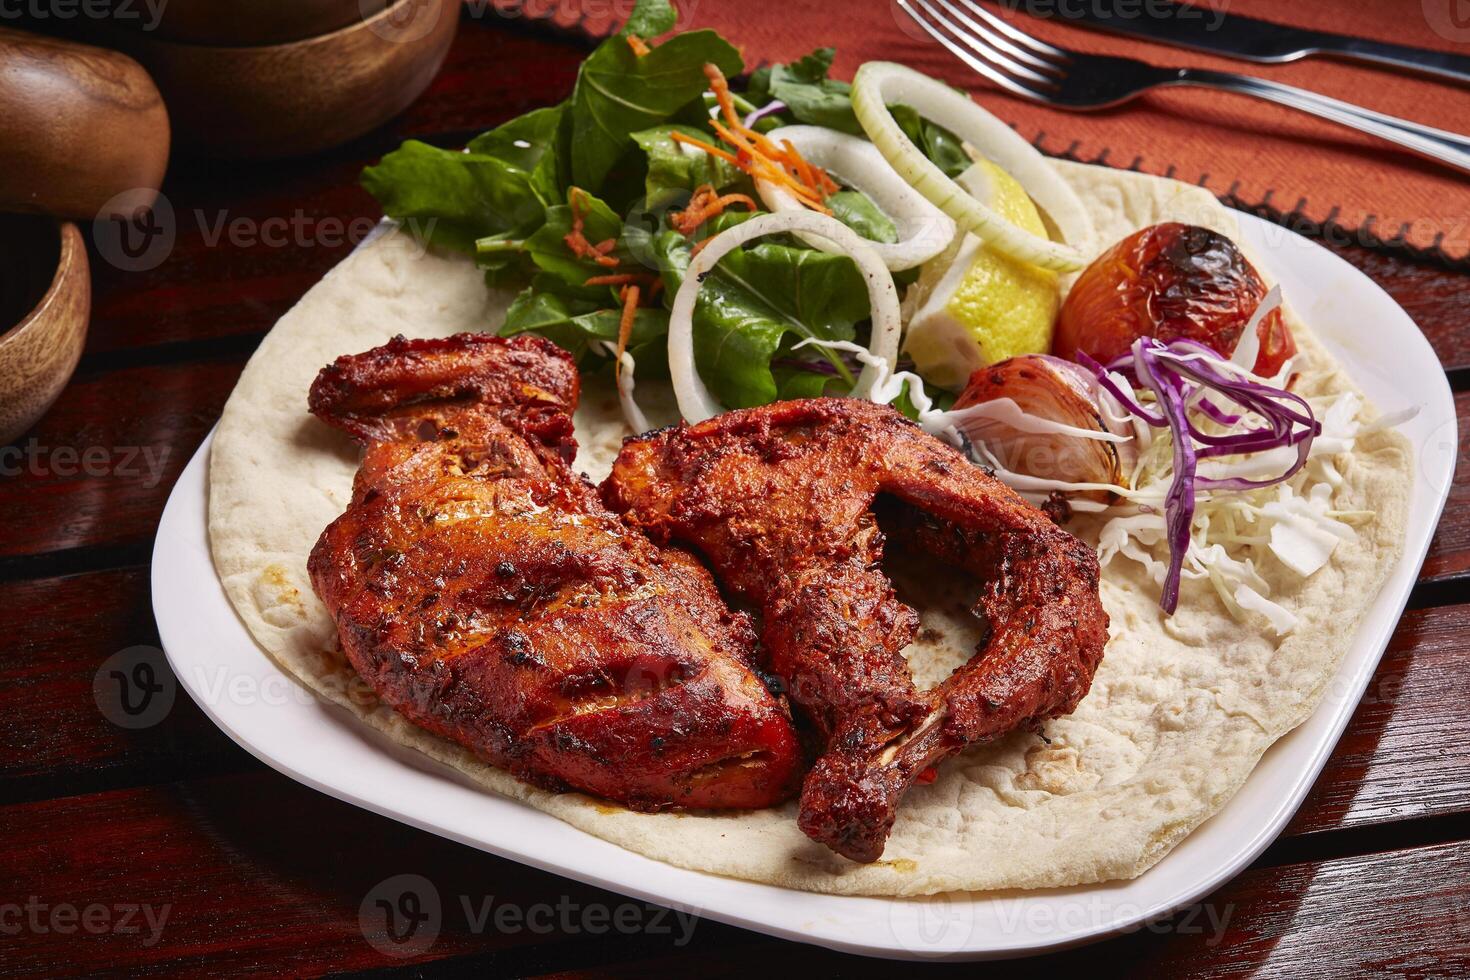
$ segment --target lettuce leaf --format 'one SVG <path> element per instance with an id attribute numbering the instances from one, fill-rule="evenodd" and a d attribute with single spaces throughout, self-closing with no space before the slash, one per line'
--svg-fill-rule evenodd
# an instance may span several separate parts
<path id="1" fill-rule="evenodd" d="M 954 179 L 975 163 L 965 150 L 961 139 L 948 130 L 923 118 L 912 108 L 901 104 L 890 107 L 895 120 L 918 149 L 948 176 Z"/>
<path id="2" fill-rule="evenodd" d="M 731 251 L 704 281 L 693 319 L 696 369 L 717 398 L 729 408 L 767 404 L 776 399 L 785 385 L 779 385 L 771 364 L 789 335 L 799 339 L 853 340 L 857 323 L 870 315 L 866 281 L 849 258 L 785 244 L 765 243 Z M 675 231 L 665 231 L 654 242 L 668 294 L 675 293 L 682 281 L 690 259 L 690 243 Z M 837 371 L 845 390 L 853 379 L 844 364 Z"/>
<path id="3" fill-rule="evenodd" d="M 565 241 L 573 226 L 572 191 L 568 191 L 567 204 L 560 204 L 545 210 L 545 220 L 542 226 L 524 242 L 524 248 L 533 263 L 543 271 L 571 286 L 583 286 L 587 278 L 609 274 L 614 270 L 588 259 L 575 255 Z M 623 219 L 598 197 L 588 193 L 579 193 L 583 218 L 583 233 L 590 244 L 597 244 L 607 239 L 621 239 Z M 626 258 L 626 251 L 621 246 L 611 253 L 615 258 Z"/>
<path id="4" fill-rule="evenodd" d="M 843 190 L 831 195 L 826 202 L 834 217 L 866 239 L 882 243 L 894 243 L 899 239 L 895 223 L 863 192 L 855 190 Z"/>
<path id="5" fill-rule="evenodd" d="M 668 122 L 693 101 L 698 100 L 708 85 L 703 66 L 714 62 L 728 77 L 740 74 L 744 64 L 735 48 L 713 31 L 703 30 L 677 35 L 641 57 L 634 54 L 622 32 L 601 42 L 580 68 L 571 103 L 570 173 L 573 184 L 598 190 L 620 159 L 635 146 L 631 134 Z M 629 23 L 658 26 L 665 18 L 652 9 L 667 3 L 641 0 Z"/>
<path id="6" fill-rule="evenodd" d="M 673 29 L 677 20 L 677 12 L 668 0 L 639 0 L 623 27 L 618 33 L 618 37 L 625 38 L 631 34 L 646 40 L 659 36 Z"/>
<path id="7" fill-rule="evenodd" d="M 533 190 L 547 207 L 561 200 L 559 132 L 565 110 L 563 104 L 531 111 L 472 139 L 466 148 L 470 153 L 496 157 L 528 173 Z"/>
<path id="8" fill-rule="evenodd" d="M 544 219 L 546 208 L 530 172 L 493 154 L 446 150 L 411 139 L 362 173 L 362 184 L 378 200 L 388 216 L 406 224 L 415 235 L 443 247 L 474 254 L 477 239 L 500 234 L 522 236 L 535 230 Z"/>
<path id="9" fill-rule="evenodd" d="M 819 48 L 791 64 L 775 64 L 752 73 L 748 90 L 750 100 L 760 105 L 774 98 L 786 104 L 791 115 L 801 122 L 826 127 L 859 136 L 865 135 L 852 109 L 850 83 L 827 78 L 835 53 L 834 48 Z"/>
<path id="10" fill-rule="evenodd" d="M 646 200 L 651 203 L 667 199 L 674 190 L 691 191 L 704 184 L 709 184 L 720 190 L 744 179 L 744 173 L 726 161 L 675 142 L 669 134 L 676 131 L 706 141 L 711 139 L 710 132 L 687 125 L 675 123 L 631 133 L 631 138 L 647 156 L 647 173 L 645 183 Z"/>
<path id="11" fill-rule="evenodd" d="M 834 48 L 820 48 L 790 64 L 777 64 L 762 68 L 752 74 L 747 93 L 753 103 L 764 104 L 774 99 L 784 102 L 790 115 L 800 122 L 834 129 L 860 137 L 867 138 L 852 109 L 850 84 L 827 77 L 834 57 Z M 950 177 L 955 177 L 973 164 L 959 138 L 946 129 L 924 119 L 909 106 L 895 105 L 890 107 L 896 121 L 918 148 Z"/>
<path id="12" fill-rule="evenodd" d="M 507 312 L 506 320 L 499 332 L 502 337 L 532 332 L 545 336 L 574 355 L 583 368 L 606 358 L 605 352 L 592 348 L 593 341 L 617 342 L 622 311 L 592 300 L 533 287 L 529 287 L 518 295 Z M 628 348 L 636 361 L 638 377 L 655 377 L 667 372 L 666 344 L 668 312 L 657 308 L 641 308 L 636 314 Z"/>

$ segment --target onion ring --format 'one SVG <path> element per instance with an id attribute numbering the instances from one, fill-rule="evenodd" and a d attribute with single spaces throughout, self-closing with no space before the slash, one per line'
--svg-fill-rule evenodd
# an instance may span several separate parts
<path id="1" fill-rule="evenodd" d="M 898 225 L 900 241 L 893 243 L 869 243 L 892 272 L 916 267 L 941 253 L 952 241 L 956 233 L 956 223 L 898 175 L 878 149 L 868 141 L 826 127 L 795 125 L 772 130 L 766 136 L 778 145 L 788 140 L 804 158 L 865 194 Z M 792 211 L 805 208 L 795 196 L 772 181 L 756 180 L 757 192 L 772 212 Z M 816 249 L 829 250 L 824 239 L 802 233 L 798 236 Z"/>
<path id="2" fill-rule="evenodd" d="M 668 357 L 671 378 L 681 415 L 693 424 L 724 412 L 699 376 L 693 352 L 693 315 L 702 281 L 731 250 L 755 238 L 773 234 L 803 232 L 821 237 L 852 259 L 864 277 L 872 306 L 872 328 L 870 350 L 877 360 L 864 366 L 851 394 L 862 399 L 881 376 L 879 362 L 891 371 L 896 364 L 901 328 L 900 308 L 896 286 L 886 266 L 870 244 L 835 218 L 806 210 L 757 215 L 710 238 L 690 263 L 671 309 L 668 338 Z"/>
<path id="3" fill-rule="evenodd" d="M 894 169 L 922 195 L 957 222 L 961 229 L 977 234 L 990 247 L 1014 259 L 1064 273 L 1084 266 L 1084 249 L 1090 246 L 1094 231 L 1084 206 L 1070 186 L 1053 170 L 1045 158 L 1011 128 L 962 93 L 905 66 L 887 62 L 868 62 L 859 69 L 853 83 L 852 104 L 863 130 Z M 890 100 L 911 106 L 924 117 L 950 130 L 1016 178 L 1062 233 L 1065 242 L 1052 241 L 1016 226 L 970 194 L 924 155 L 902 130 L 888 108 Z"/>

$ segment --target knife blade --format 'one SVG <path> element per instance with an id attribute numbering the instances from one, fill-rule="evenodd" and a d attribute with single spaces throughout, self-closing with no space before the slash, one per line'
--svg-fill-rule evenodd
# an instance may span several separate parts
<path id="1" fill-rule="evenodd" d="M 1119 0 L 1111 4 L 1080 2 L 1076 0 L 999 0 L 999 6 L 1044 19 L 1051 19 L 1224 56 L 1265 63 L 1282 63 L 1318 54 L 1396 67 L 1462 82 L 1470 82 L 1470 56 L 1293 27 L 1231 13 L 1206 3 L 1184 4 L 1168 0 Z"/>

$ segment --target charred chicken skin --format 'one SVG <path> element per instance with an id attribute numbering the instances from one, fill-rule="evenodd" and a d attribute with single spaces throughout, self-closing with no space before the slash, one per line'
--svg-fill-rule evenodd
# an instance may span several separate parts
<path id="1" fill-rule="evenodd" d="M 1109 623 L 1098 596 L 1099 569 L 1095 553 L 999 482 L 889 408 L 851 399 L 814 399 L 730 412 L 699 424 L 669 429 L 626 442 L 602 493 L 607 503 L 658 542 L 685 542 L 700 550 L 725 588 L 761 609 L 766 667 L 781 679 L 822 738 L 826 749 L 804 780 L 799 825 L 808 836 L 859 862 L 877 860 L 884 848 L 901 796 L 920 774 L 960 749 L 1071 711 L 1086 693 L 1102 655 Z M 899 600 L 880 566 L 885 538 L 873 511 L 879 493 L 907 543 L 978 576 L 985 584 L 974 610 L 989 632 L 974 656 L 931 692 L 916 689 L 901 652 L 917 633 L 918 614 Z"/>
<path id="2" fill-rule="evenodd" d="M 657 548 L 603 506 L 592 487 L 569 468 L 576 449 L 571 418 L 580 390 L 571 356 L 541 338 L 462 335 L 446 339 L 407 341 L 402 338 L 323 368 L 310 391 L 310 411 L 353 436 L 365 448 L 349 508 L 322 535 L 308 560 L 313 585 L 337 623 L 343 648 L 354 667 L 381 698 L 417 725 L 469 748 L 482 758 L 548 790 L 581 790 L 635 807 L 760 808 L 791 795 L 802 759 L 787 713 L 748 664 L 755 639 L 747 617 L 728 611 L 706 569 L 684 551 Z"/>

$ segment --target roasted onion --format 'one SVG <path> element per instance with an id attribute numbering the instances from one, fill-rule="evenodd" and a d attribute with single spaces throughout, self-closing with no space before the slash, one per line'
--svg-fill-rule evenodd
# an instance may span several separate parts
<path id="1" fill-rule="evenodd" d="M 1268 288 L 1231 239 L 1207 228 L 1172 222 L 1145 227 L 1120 241 L 1092 262 L 1077 279 L 1061 308 L 1053 344 L 1053 353 L 1072 360 L 1080 350 L 1104 364 L 1127 351 L 1138 337 L 1151 336 L 1165 343 L 1183 339 L 1198 341 L 1224 357 L 1230 357 Z M 1297 348 L 1280 311 L 1276 310 L 1261 320 L 1257 330 L 1260 346 L 1252 370 L 1261 377 L 1273 377 Z"/>
<path id="2" fill-rule="evenodd" d="M 980 444 L 1008 471 L 1062 484 L 1125 486 L 1125 466 L 1132 466 L 1132 444 L 1126 436 L 1110 432 L 1097 408 L 1094 377 L 1074 363 L 1046 355 L 1020 355 L 976 371 L 948 416 L 969 441 Z M 1114 496 L 1106 488 L 1075 492 L 1075 496 L 1107 504 Z"/>

